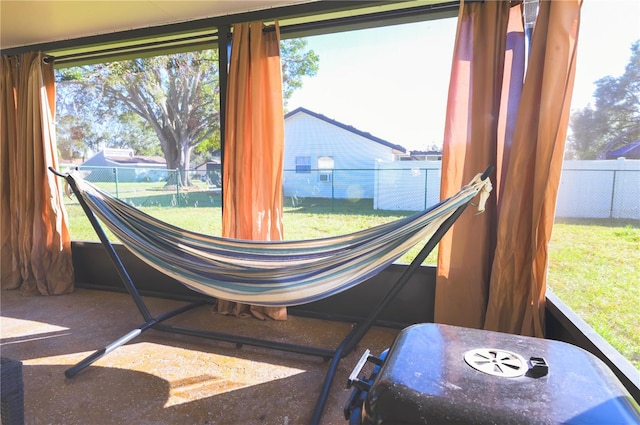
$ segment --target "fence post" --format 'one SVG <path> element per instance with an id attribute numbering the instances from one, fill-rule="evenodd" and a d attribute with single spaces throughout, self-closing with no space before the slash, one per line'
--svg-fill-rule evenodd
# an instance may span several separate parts
<path id="1" fill-rule="evenodd" d="M 335 200 L 334 193 L 334 181 L 335 175 L 333 171 L 331 173 L 331 188 L 332 190 L 331 211 L 334 212 L 334 198 Z"/>
<path id="2" fill-rule="evenodd" d="M 423 189 L 424 197 L 424 202 L 423 209 L 426 210 L 428 206 L 427 204 L 428 192 L 428 169 L 426 168 L 424 168 L 425 173 L 424 184 L 424 191 Z"/>
<path id="3" fill-rule="evenodd" d="M 610 204 L 610 212 L 609 219 L 613 218 L 614 203 L 616 187 L 616 184 L 617 170 L 613 169 L 613 177 L 612 188 Z"/>
<path id="4" fill-rule="evenodd" d="M 119 186 L 118 184 L 119 182 L 118 167 L 114 167 L 113 170 L 115 181 L 115 190 L 116 198 L 119 198 Z"/>
<path id="5" fill-rule="evenodd" d="M 175 174 L 176 190 L 176 206 L 180 207 L 180 186 L 179 184 L 181 180 L 181 176 L 179 171 L 179 167 L 174 170 Z"/>

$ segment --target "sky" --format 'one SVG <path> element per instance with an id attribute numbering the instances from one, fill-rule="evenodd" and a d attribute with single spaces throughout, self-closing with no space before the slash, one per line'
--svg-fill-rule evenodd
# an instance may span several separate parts
<path id="1" fill-rule="evenodd" d="M 307 38 L 309 46 L 320 58 L 318 75 L 303 79 L 303 88 L 294 93 L 288 103 L 287 110 L 303 107 L 411 150 L 425 150 L 442 144 L 449 75 L 456 29 L 456 18 L 311 37 Z M 630 57 L 630 47 L 633 41 L 640 39 L 640 0 L 585 0 L 582 6 L 575 85 L 571 109 L 582 108 L 591 102 L 595 81 L 606 76 L 620 77 Z"/>

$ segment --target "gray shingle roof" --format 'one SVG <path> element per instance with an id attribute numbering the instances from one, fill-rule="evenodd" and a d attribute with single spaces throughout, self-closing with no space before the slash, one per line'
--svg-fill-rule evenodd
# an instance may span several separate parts
<path id="1" fill-rule="evenodd" d="M 369 133 L 357 129 L 353 127 L 327 117 L 321 114 L 314 112 L 302 107 L 298 107 L 285 115 L 285 119 L 299 113 L 304 113 L 353 133 L 383 145 L 399 151 L 406 154 L 406 149 L 400 145 L 394 144 L 388 141 L 374 136 Z"/>

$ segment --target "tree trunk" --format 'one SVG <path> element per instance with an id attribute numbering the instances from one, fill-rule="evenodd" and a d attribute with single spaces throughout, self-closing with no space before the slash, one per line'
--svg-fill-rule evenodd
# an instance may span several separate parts
<path id="1" fill-rule="evenodd" d="M 190 160 L 191 154 L 193 147 L 189 146 L 189 142 L 181 142 L 182 152 L 182 158 L 183 158 L 181 170 L 182 176 L 182 180 L 185 186 L 190 187 L 192 184 L 189 174 L 190 166 Z"/>

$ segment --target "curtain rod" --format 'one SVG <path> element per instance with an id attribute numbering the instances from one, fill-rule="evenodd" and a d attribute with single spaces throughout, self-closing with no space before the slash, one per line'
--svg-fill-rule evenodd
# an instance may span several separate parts
<path id="1" fill-rule="evenodd" d="M 44 59 L 45 63 L 49 63 L 54 62 L 59 64 L 85 58 L 89 60 L 94 58 L 97 59 L 101 57 L 119 54 L 134 54 L 137 52 L 143 52 L 148 53 L 172 47 L 176 48 L 201 46 L 207 44 L 215 43 L 219 34 L 215 32 L 210 34 L 187 37 L 132 45 L 126 46 L 115 47 L 79 53 L 73 53 L 59 56 L 53 55 L 46 55 Z"/>
<path id="2" fill-rule="evenodd" d="M 2 55 L 12 56 L 27 52 L 40 51 L 61 51 L 129 40 L 151 38 L 161 36 L 165 34 L 175 34 L 214 29 L 221 26 L 227 26 L 237 22 L 265 21 L 277 18 L 288 18 L 306 16 L 310 16 L 342 10 L 355 9 L 388 3 L 389 1 L 382 2 L 371 0 L 342 0 L 338 2 L 332 1 L 315 1 L 275 7 L 234 14 L 195 19 L 177 23 L 137 28 L 109 33 L 92 35 L 76 38 L 59 40 L 7 48 L 0 51 Z"/>
<path id="3" fill-rule="evenodd" d="M 313 33 L 325 32 L 332 28 L 363 25 L 384 21 L 390 21 L 394 19 L 418 19 L 417 16 L 441 13 L 453 13 L 458 10 L 459 4 L 456 0 L 443 3 L 422 5 L 418 6 L 359 15 L 342 17 L 317 21 L 312 21 L 295 24 L 285 25 L 280 24 L 280 31 L 282 35 L 302 33 L 306 32 Z M 94 61 L 106 57 L 120 54 L 150 53 L 169 49 L 173 47 L 177 49 L 201 46 L 217 41 L 219 35 L 217 31 L 208 34 L 192 36 L 153 42 L 90 51 L 57 56 L 48 54 L 45 61 L 60 64 L 83 60 Z M 267 32 L 276 30 L 274 25 L 269 25 L 263 30 Z M 119 39 L 114 33 L 113 42 L 126 42 L 126 39 Z M 163 33 L 148 34 L 148 37 L 160 37 Z M 203 29 L 193 27 L 194 31 Z M 150 33 L 149 29 L 145 29 L 146 33 Z M 272 18 L 265 21 L 277 20 Z M 468 1 L 480 1 L 478 0 L 464 0 Z M 287 19 L 286 15 L 281 19 Z M 189 30 L 183 29 L 183 33 Z M 233 34 L 229 33 L 228 38 Z"/>

